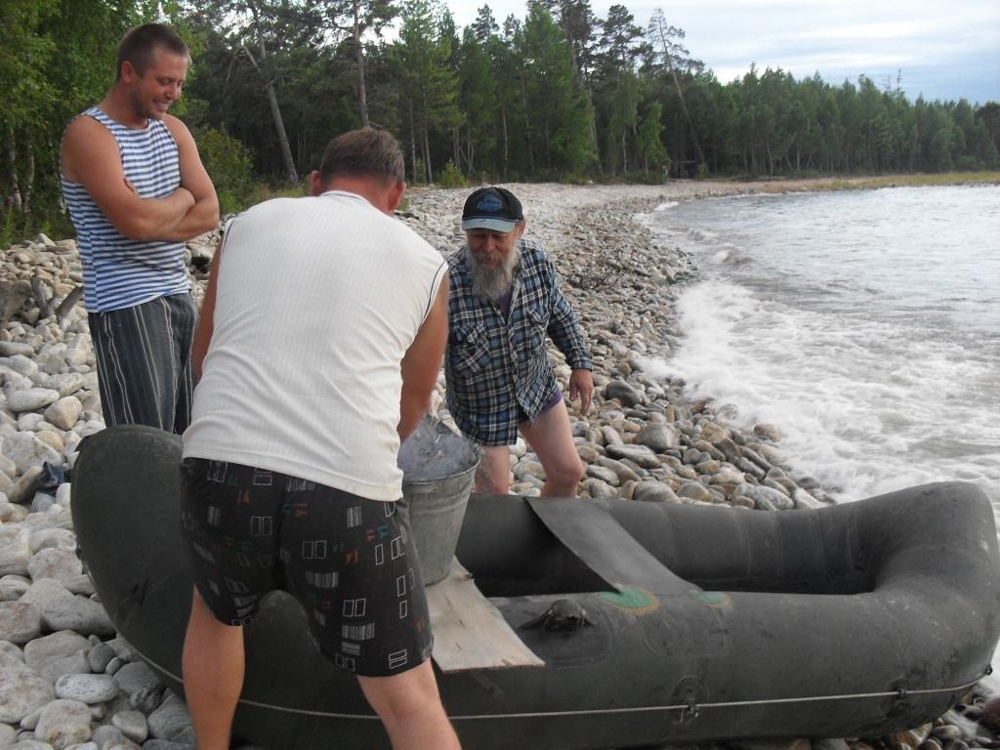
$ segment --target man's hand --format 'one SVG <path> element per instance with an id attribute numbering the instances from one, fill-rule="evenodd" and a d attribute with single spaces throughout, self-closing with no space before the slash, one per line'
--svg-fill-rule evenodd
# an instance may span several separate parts
<path id="1" fill-rule="evenodd" d="M 182 189 L 186 189 L 192 197 L 193 203 L 184 216 L 163 239 L 179 241 L 185 241 L 205 232 L 213 230 L 218 227 L 220 216 L 217 195 L 213 184 L 202 163 L 193 137 L 182 121 L 168 114 L 163 120 L 173 135 L 178 146 Z"/>
<path id="2" fill-rule="evenodd" d="M 574 369 L 571 374 L 569 380 L 569 399 L 572 401 L 579 397 L 580 399 L 580 414 L 585 416 L 588 412 L 590 408 L 594 387 L 592 375 L 591 371 L 586 369 Z"/>
<path id="3" fill-rule="evenodd" d="M 191 192 L 186 189 L 181 185 L 174 193 L 174 197 L 182 197 L 189 208 L 194 206 L 196 201 Z M 128 178 L 123 176 L 123 181 L 127 189 L 134 195 L 141 198 L 136 187 L 133 184 Z"/>

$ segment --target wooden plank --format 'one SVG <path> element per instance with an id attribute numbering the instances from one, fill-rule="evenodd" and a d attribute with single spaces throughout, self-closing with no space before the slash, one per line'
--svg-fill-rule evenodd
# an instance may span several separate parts
<path id="1" fill-rule="evenodd" d="M 453 672 L 474 669 L 544 666 L 544 662 L 525 646 L 494 605 L 479 591 L 470 574 L 457 560 L 453 560 L 451 572 L 446 579 L 427 587 L 426 592 L 434 637 L 433 658 L 442 672 Z"/>

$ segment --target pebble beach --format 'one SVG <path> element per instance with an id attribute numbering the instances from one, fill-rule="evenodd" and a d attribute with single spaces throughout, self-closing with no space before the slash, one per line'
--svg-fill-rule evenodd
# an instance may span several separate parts
<path id="1" fill-rule="evenodd" d="M 38 237 L 5 250 L 0 275 L 0 726 L 0 750 L 181 750 L 195 747 L 184 702 L 167 690 L 116 631 L 100 604 L 77 552 L 71 517 L 72 469 L 81 439 L 104 428 L 91 343 L 79 290 L 83 276 L 73 240 Z M 651 360 L 668 357 L 682 336 L 671 311 L 681 288 L 699 272 L 690 259 L 646 228 L 642 217 L 664 203 L 726 194 L 805 189 L 805 182 L 750 183 L 685 181 L 656 186 L 573 186 L 550 184 L 507 184 L 524 205 L 528 237 L 542 244 L 562 277 L 564 293 L 576 311 L 594 359 L 595 401 L 586 415 L 569 403 L 574 438 L 587 470 L 578 490 L 582 497 L 737 506 L 761 512 L 788 512 L 827 505 L 831 500 L 818 482 L 796 472 L 782 454 L 780 429 L 764 423 L 742 432 L 729 425 L 725 408 L 685 397 L 683 384 L 648 369 Z M 726 743 L 725 747 L 752 750 L 957 750 L 1000 747 L 1000 700 L 980 686 L 971 690 L 964 701 L 935 722 L 889 737 Z M 408 189 L 400 213 L 401 219 L 446 256 L 464 244 L 459 218 L 468 189 Z M 522 441 L 511 449 L 512 493 L 537 496 L 544 480 L 541 465 Z M 201 301 L 217 233 L 188 242 L 195 300 Z M 570 371 L 557 350 L 549 345 L 558 378 L 565 389 Z M 436 415 L 448 423 L 442 373 L 435 400 Z"/>

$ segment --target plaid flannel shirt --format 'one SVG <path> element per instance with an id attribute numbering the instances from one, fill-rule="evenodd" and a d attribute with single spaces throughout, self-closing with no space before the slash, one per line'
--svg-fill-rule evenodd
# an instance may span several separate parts
<path id="1" fill-rule="evenodd" d="M 521 238 L 518 243 L 521 258 L 515 271 L 509 319 L 505 320 L 496 303 L 475 296 L 472 292 L 467 260 L 468 247 L 461 248 L 449 259 L 449 337 L 445 364 L 447 405 L 461 432 L 482 445 L 509 445 L 516 441 L 520 420 L 533 421 L 556 393 L 558 387 L 546 349 L 547 333 L 573 369 L 592 369 L 593 365 L 574 313 L 558 287 L 556 271 L 538 244 Z"/>

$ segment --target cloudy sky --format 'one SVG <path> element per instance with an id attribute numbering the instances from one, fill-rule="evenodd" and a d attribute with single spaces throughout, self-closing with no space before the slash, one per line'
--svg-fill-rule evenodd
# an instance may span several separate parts
<path id="1" fill-rule="evenodd" d="M 855 84 L 862 73 L 882 88 L 887 82 L 894 88 L 901 70 L 901 87 L 911 101 L 921 94 L 927 101 L 967 99 L 973 104 L 1000 100 L 1000 0 L 670 0 L 616 0 L 630 9 L 637 25 L 645 28 L 656 7 L 663 9 L 668 23 L 683 30 L 690 56 L 703 61 L 724 84 L 743 75 L 754 62 L 762 73 L 765 68 L 782 68 L 799 80 L 818 72 L 827 83 L 840 86 L 846 79 Z M 526 0 L 444 0 L 459 26 L 470 25 L 483 5 L 487 3 L 499 22 L 511 14 L 523 20 L 526 14 Z M 593 12 L 602 20 L 615 0 L 590 0 Z"/>

